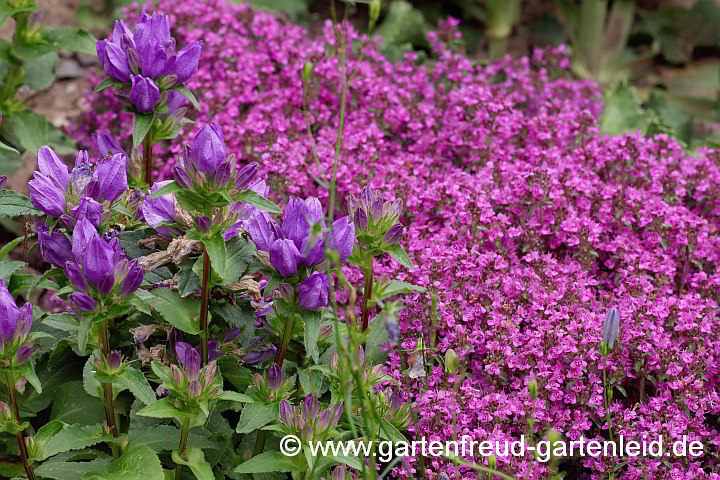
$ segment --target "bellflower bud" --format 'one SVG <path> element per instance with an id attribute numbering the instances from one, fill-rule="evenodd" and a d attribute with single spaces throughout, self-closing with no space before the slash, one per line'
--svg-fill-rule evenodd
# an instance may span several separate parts
<path id="1" fill-rule="evenodd" d="M 70 261 L 66 261 L 64 270 L 67 276 L 75 288 L 76 290 L 87 293 L 89 289 L 86 277 L 81 268 L 77 263 Z"/>
<path id="2" fill-rule="evenodd" d="M 192 181 L 190 177 L 184 167 L 184 165 L 180 165 L 176 164 L 172 169 L 173 179 L 184 189 L 192 189 Z"/>
<path id="3" fill-rule="evenodd" d="M 243 190 L 247 188 L 251 183 L 257 174 L 259 166 L 257 162 L 252 162 L 244 167 L 236 174 L 235 179 L 235 188 L 239 190 Z"/>
<path id="4" fill-rule="evenodd" d="M 144 270 L 138 263 L 136 260 L 132 260 L 129 265 L 128 273 L 124 278 L 120 294 L 123 296 L 129 296 L 133 294 L 142 283 L 144 276 Z"/>
<path id="5" fill-rule="evenodd" d="M 368 219 L 367 214 L 364 210 L 359 208 L 355 210 L 353 221 L 355 226 L 358 231 L 365 231 L 368 227 Z"/>
<path id="6" fill-rule="evenodd" d="M 620 315 L 617 308 L 613 307 L 607 312 L 604 323 L 603 334 L 603 341 L 610 350 L 614 345 L 615 341 L 618 334 L 619 328 Z"/>
<path id="7" fill-rule="evenodd" d="M 37 156 L 37 163 L 39 172 L 53 179 L 60 187 L 64 192 L 68 189 L 70 178 L 68 168 L 49 146 L 43 146 L 38 149 Z"/>
<path id="8" fill-rule="evenodd" d="M 215 172 L 214 177 L 214 182 L 217 187 L 225 187 L 229 181 L 231 176 L 232 168 L 236 160 L 235 156 L 231 154 L 225 161 L 220 164 Z"/>
<path id="9" fill-rule="evenodd" d="M 404 229 L 403 224 L 395 224 L 384 234 L 384 243 L 388 244 L 388 245 L 396 243 L 402 236 Z"/>
<path id="10" fill-rule="evenodd" d="M 181 50 L 177 55 L 173 69 L 173 73 L 177 76 L 177 82 L 181 84 L 185 83 L 190 76 L 197 70 L 199 60 L 202 52 L 203 42 L 201 41 L 195 41 Z"/>
<path id="11" fill-rule="evenodd" d="M 28 184 L 29 193 L 31 202 L 34 207 L 42 211 L 47 215 L 51 217 L 56 217 L 64 213 L 66 204 L 65 196 L 65 192 L 56 180 L 39 172 L 34 172 L 32 180 Z"/>
<path id="12" fill-rule="evenodd" d="M 327 306 L 328 302 L 328 289 L 329 287 L 328 278 L 325 274 L 318 272 L 313 272 L 311 275 L 296 287 L 296 291 L 298 299 L 298 304 L 302 307 L 308 310 L 315 310 Z"/>
<path id="13" fill-rule="evenodd" d="M 123 357 L 121 352 L 117 350 L 112 350 L 108 356 L 107 361 L 107 365 L 110 370 L 117 370 L 120 368 L 122 361 L 122 357 Z"/>
<path id="14" fill-rule="evenodd" d="M 195 219 L 195 224 L 198 231 L 202 233 L 208 233 L 212 225 L 210 219 L 206 216 L 197 216 Z"/>
<path id="15" fill-rule="evenodd" d="M 37 223 L 36 229 L 38 244 L 41 255 L 44 261 L 61 268 L 65 265 L 65 262 L 73 260 L 71 252 L 71 245 L 69 240 L 63 233 L 56 229 L 52 233 L 48 233 L 48 227 L 43 223 Z"/>
<path id="16" fill-rule="evenodd" d="M 114 249 L 96 233 L 89 241 L 84 263 L 84 271 L 90 283 L 98 288 L 105 287 L 104 283 L 108 277 L 110 273 L 114 271 L 114 260 L 115 254 Z M 114 276 L 112 280 L 114 284 Z"/>
<path id="17" fill-rule="evenodd" d="M 93 173 L 91 184 L 88 185 L 88 195 L 100 202 L 104 201 L 113 202 L 119 198 L 128 188 L 127 171 L 128 157 L 123 153 L 119 153 L 107 158 L 99 160 Z"/>
<path id="18" fill-rule="evenodd" d="M 289 426 L 292 424 L 292 408 L 287 400 L 281 400 L 279 408 L 279 417 L 281 421 L 282 421 L 284 425 Z"/>
<path id="19" fill-rule="evenodd" d="M 202 392 L 202 387 L 200 383 L 196 380 L 193 380 L 189 382 L 188 387 L 188 395 L 190 399 L 195 398 L 199 396 Z"/>
<path id="20" fill-rule="evenodd" d="M 167 104 L 168 110 L 168 115 L 171 115 L 183 106 L 187 101 L 184 95 L 176 90 L 172 90 L 168 92 Z"/>
<path id="21" fill-rule="evenodd" d="M 0 175 L 0 190 L 5 189 L 6 183 L 8 179 L 8 177 L 4 175 Z"/>
<path id="22" fill-rule="evenodd" d="M 248 222 L 248 232 L 251 238 L 256 245 L 257 249 L 261 251 L 269 252 L 271 246 L 276 240 L 284 238 L 284 235 L 278 224 L 265 212 L 259 210 L 255 210 L 250 213 L 250 218 Z"/>
<path id="23" fill-rule="evenodd" d="M 75 207 L 71 210 L 77 221 L 87 218 L 93 226 L 98 227 L 103 220 L 104 208 L 102 204 L 88 197 L 83 197 Z"/>
<path id="24" fill-rule="evenodd" d="M 268 385 L 271 390 L 275 391 L 281 386 L 282 382 L 282 373 L 280 369 L 274 362 L 270 367 L 268 371 Z"/>
<path id="25" fill-rule="evenodd" d="M 97 133 L 93 133 L 91 137 L 93 144 L 103 157 L 110 155 L 121 153 L 125 153 L 125 152 L 117 141 L 106 131 L 103 130 Z"/>
<path id="26" fill-rule="evenodd" d="M 104 40 L 96 42 L 96 50 L 97 56 L 101 63 L 106 74 L 110 77 L 120 82 L 125 83 L 130 82 L 130 70 L 126 54 L 118 43 L 110 42 Z"/>
<path id="27" fill-rule="evenodd" d="M 68 297 L 69 302 L 77 309 L 81 311 L 94 311 L 97 306 L 95 300 L 87 294 L 82 292 L 72 292 Z"/>
<path id="28" fill-rule="evenodd" d="M 223 132 L 218 124 L 212 123 L 213 124 L 203 126 L 197 134 L 192 145 L 192 157 L 194 167 L 201 172 L 210 173 L 214 173 L 225 159 L 226 157 Z"/>
<path id="29" fill-rule="evenodd" d="M 259 349 L 253 351 L 244 356 L 243 360 L 245 364 L 251 365 L 255 365 L 263 363 L 271 358 L 275 357 L 278 348 L 273 345 L 269 345 L 267 348 Z"/>
<path id="30" fill-rule="evenodd" d="M 160 92 L 158 88 L 151 79 L 137 75 L 133 75 L 131 78 L 132 85 L 130 95 L 130 100 L 139 113 L 148 113 L 154 111 L 156 104 L 160 97 Z"/>
<path id="31" fill-rule="evenodd" d="M 314 394 L 310 393 L 310 394 L 306 396 L 303 402 L 303 413 L 306 420 L 310 421 L 315 418 L 315 417 L 318 412 L 319 405 L 315 398 Z"/>
<path id="32" fill-rule="evenodd" d="M 15 356 L 15 365 L 18 366 L 25 364 L 30 358 L 32 354 L 32 345 L 21 345 L 17 350 Z"/>
<path id="33" fill-rule="evenodd" d="M 348 215 L 334 221 L 332 227 L 331 248 L 337 252 L 339 256 L 340 262 L 344 262 L 351 256 L 355 240 L 355 226 Z"/>
<path id="34" fill-rule="evenodd" d="M 182 386 L 185 378 L 185 376 L 179 367 L 173 364 L 172 366 L 171 364 L 171 375 L 173 383 L 176 387 L 178 387 Z"/>
<path id="35" fill-rule="evenodd" d="M 295 275 L 297 272 L 297 263 L 301 256 L 300 253 L 292 240 L 283 239 L 279 239 L 274 241 L 270 247 L 269 254 L 270 261 L 272 265 L 282 276 L 287 277 Z"/>

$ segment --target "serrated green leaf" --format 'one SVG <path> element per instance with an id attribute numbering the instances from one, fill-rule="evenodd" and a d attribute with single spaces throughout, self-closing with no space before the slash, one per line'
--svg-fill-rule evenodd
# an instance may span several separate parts
<path id="1" fill-rule="evenodd" d="M 118 84 L 118 82 L 114 79 L 110 77 L 107 77 L 101 81 L 95 88 L 94 90 L 95 92 L 99 92 L 105 89 Z"/>
<path id="2" fill-rule="evenodd" d="M 28 362 L 20 367 L 19 370 L 20 374 L 26 379 L 39 395 L 42 393 L 42 385 L 35 372 L 35 370 L 31 362 Z"/>
<path id="3" fill-rule="evenodd" d="M 89 395 L 85 392 L 81 381 L 71 381 L 61 385 L 54 390 L 52 410 L 50 417 L 51 420 L 59 420 L 69 424 L 92 425 L 101 423 L 105 421 L 105 413 L 102 403 L 96 398 Z"/>
<path id="4" fill-rule="evenodd" d="M 199 331 L 193 318 L 199 318 L 200 308 L 200 303 L 197 299 L 188 297 L 182 299 L 177 292 L 164 288 L 148 291 L 138 290 L 137 294 L 140 299 L 144 301 L 166 321 L 175 326 L 184 332 L 195 336 Z"/>
<path id="5" fill-rule="evenodd" d="M 5 139 L 14 145 L 18 145 L 34 155 L 41 146 L 48 145 L 59 155 L 66 155 L 75 151 L 75 143 L 59 129 L 53 125 L 43 116 L 30 111 L 21 111 L 8 116 L 0 126 L 0 132 Z"/>
<path id="6" fill-rule="evenodd" d="M 185 414 L 173 406 L 172 401 L 168 398 L 163 398 L 143 408 L 136 413 L 136 415 L 155 418 L 176 418 L 181 417 Z"/>
<path id="7" fill-rule="evenodd" d="M 51 455 L 46 455 L 47 447 L 51 439 L 65 428 L 66 424 L 65 423 L 55 420 L 45 424 L 32 436 L 35 444 L 35 455 L 31 458 L 34 460 L 43 460 Z"/>
<path id="8" fill-rule="evenodd" d="M 384 247 L 384 251 L 390 254 L 394 259 L 407 268 L 413 268 L 412 262 L 402 247 L 398 244 L 394 244 Z"/>
<path id="9" fill-rule="evenodd" d="M 272 213 L 282 213 L 281 209 L 271 201 L 251 190 L 244 190 L 231 199 L 236 202 L 244 202 L 254 206 L 262 210 Z"/>
<path id="10" fill-rule="evenodd" d="M 234 402 L 243 403 L 254 403 L 254 400 L 250 397 L 244 394 L 238 392 L 230 391 L 224 391 L 219 394 L 218 399 L 223 400 Z"/>
<path id="11" fill-rule="evenodd" d="M 137 147 L 142 144 L 151 127 L 155 117 L 154 112 L 149 114 L 135 114 L 134 116 L 132 137 L 133 139 L 133 147 Z"/>
<path id="12" fill-rule="evenodd" d="M 34 208 L 30 202 L 29 198 L 19 193 L 12 190 L 0 190 L 0 217 L 14 217 L 28 215 L 44 215 L 44 213 Z"/>
<path id="13" fill-rule="evenodd" d="M 132 394 L 140 401 L 146 405 L 153 403 L 157 400 L 155 393 L 149 384 L 143 373 L 136 369 L 131 367 L 126 367 L 124 371 L 117 377 L 118 382 L 129 389 Z"/>
<path id="14" fill-rule="evenodd" d="M 291 472 L 299 468 L 293 463 L 292 458 L 275 451 L 268 451 L 253 457 L 235 468 L 235 473 L 260 473 L 283 472 Z"/>
<path id="15" fill-rule="evenodd" d="M 221 278 L 225 278 L 225 269 L 227 258 L 227 252 L 224 238 L 220 235 L 216 235 L 209 238 L 203 238 L 202 241 L 205 246 L 206 250 L 211 262 L 211 267 Z"/>
<path id="16" fill-rule="evenodd" d="M 128 433 L 129 442 L 134 443 L 139 443 L 147 445 L 157 452 L 164 451 L 171 451 L 177 448 L 179 444 L 181 436 L 181 430 L 173 426 L 167 425 L 153 425 L 149 426 L 135 427 L 132 424 Z M 194 448 L 215 449 L 219 448 L 213 442 L 202 436 L 190 431 L 188 438 L 188 447 Z"/>
<path id="17" fill-rule="evenodd" d="M 15 272 L 26 265 L 26 263 L 21 261 L 0 261 L 0 279 L 7 281 L 10 277 Z"/>
<path id="18" fill-rule="evenodd" d="M 64 27 L 54 28 L 44 27 L 41 41 L 36 43 L 27 43 L 23 42 L 14 44 L 12 50 L 13 55 L 25 61 L 34 59 L 52 52 L 63 50 L 83 53 L 94 56 L 96 55 L 96 40 L 92 35 L 85 31 L 75 27 Z"/>
<path id="19" fill-rule="evenodd" d="M 15 247 L 19 245 L 25 240 L 25 236 L 20 236 L 5 244 L 0 250 L 0 260 L 4 259 Z"/>
<path id="20" fill-rule="evenodd" d="M 227 252 L 225 273 L 224 280 L 224 284 L 227 285 L 238 281 L 246 273 L 251 262 L 256 253 L 256 248 L 254 243 L 248 239 L 243 237 L 236 237 L 227 242 Z"/>
<path id="21" fill-rule="evenodd" d="M 318 339 L 320 332 L 320 328 L 322 324 L 322 318 L 319 312 L 309 312 L 303 316 L 304 324 L 304 342 L 307 353 L 317 365 L 319 362 L 319 357 L 320 353 L 317 344 Z"/>
<path id="22" fill-rule="evenodd" d="M 89 462 L 81 461 L 57 461 L 52 459 L 43 463 L 35 468 L 35 473 L 43 478 L 47 478 L 57 480 L 76 480 L 86 473 L 94 470 L 98 470 L 105 467 L 110 463 L 110 459 L 106 458 L 98 458 Z"/>
<path id="23" fill-rule="evenodd" d="M 120 441 L 110 435 L 104 434 L 102 424 L 95 425 L 69 425 L 50 438 L 44 450 L 40 460 L 46 459 L 59 453 L 75 450 L 79 450 L 105 442 L 115 442 Z"/>
<path id="24" fill-rule="evenodd" d="M 152 194 L 146 198 L 152 199 L 161 197 L 165 195 L 171 194 L 178 191 L 183 189 L 176 181 L 172 181 L 166 185 L 165 185 Z"/>
<path id="25" fill-rule="evenodd" d="M 279 405 L 275 403 L 269 405 L 261 403 L 251 403 L 244 406 L 235 431 L 239 433 L 247 434 L 268 424 L 279 415 Z"/>
<path id="26" fill-rule="evenodd" d="M 54 71 L 58 57 L 56 52 L 52 52 L 25 62 L 24 67 L 26 74 L 26 82 L 33 90 L 43 90 L 49 88 L 55 79 Z"/>
<path id="27" fill-rule="evenodd" d="M 205 460 L 204 454 L 202 450 L 198 448 L 188 448 L 181 454 L 176 450 L 172 450 L 172 458 L 175 463 L 179 465 L 189 466 L 192 472 L 198 480 L 215 480 L 212 468 Z"/>
<path id="28" fill-rule="evenodd" d="M 125 453 L 119 458 L 110 463 L 104 469 L 86 473 L 82 478 L 101 480 L 135 480 L 139 479 L 148 480 L 165 480 L 165 475 L 159 459 L 157 455 L 149 446 L 140 444 L 135 444 L 129 446 Z"/>

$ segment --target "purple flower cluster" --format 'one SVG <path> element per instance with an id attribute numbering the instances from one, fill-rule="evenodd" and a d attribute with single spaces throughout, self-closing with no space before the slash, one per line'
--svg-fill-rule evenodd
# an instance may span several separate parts
<path id="1" fill-rule="evenodd" d="M 34 207 L 42 211 L 49 217 L 58 218 L 66 228 L 73 229 L 76 222 L 86 219 L 97 228 L 105 217 L 103 202 L 113 203 L 128 189 L 127 174 L 127 156 L 121 152 L 103 158 L 93 165 L 90 161 L 86 151 L 77 152 L 75 168 L 71 172 L 51 148 L 44 146 L 37 151 L 38 171 L 33 173 L 33 178 L 29 183 L 30 199 Z"/>
<path id="2" fill-rule="evenodd" d="M 150 15 L 144 12 L 136 23 L 134 32 L 121 20 L 116 21 L 110 40 L 97 41 L 97 56 L 101 63 L 106 74 L 111 78 L 123 84 L 129 84 L 129 99 L 139 113 L 148 113 L 154 111 L 158 102 L 161 98 L 161 90 L 185 83 L 197 69 L 203 46 L 201 40 L 190 43 L 177 53 L 175 40 L 170 33 L 170 22 L 168 16 L 154 13 Z M 177 108 L 176 103 L 183 98 L 179 92 L 171 91 L 166 101 L 170 110 Z"/>
<path id="3" fill-rule="evenodd" d="M 3 280 L 0 280 L 0 364 L 2 364 L 2 359 L 10 359 L 10 366 L 19 366 L 27 363 L 32 353 L 32 345 L 26 343 L 32 324 L 32 304 L 28 302 L 21 308 L 17 307 L 15 301 L 8 290 Z"/>
<path id="4" fill-rule="evenodd" d="M 551 427 L 570 439 L 604 437 L 608 431 L 594 422 L 603 416 L 603 369 L 615 387 L 611 410 L 614 435 L 642 442 L 644 436 L 663 435 L 666 445 L 685 436 L 709 446 L 703 457 L 629 458 L 622 468 L 622 480 L 716 480 L 714 452 L 720 444 L 720 433 L 715 421 L 720 412 L 720 322 L 717 315 L 720 286 L 720 152 L 701 148 L 692 154 L 666 135 L 605 137 L 597 131 L 602 97 L 596 85 L 568 78 L 569 60 L 564 49 L 534 51 L 529 58 L 507 59 L 488 65 L 477 64 L 446 45 L 460 36 L 453 20 L 431 34 L 432 68 L 418 63 L 414 53 L 393 64 L 382 56 L 379 43 L 371 40 L 362 60 L 351 55 L 348 68 L 358 72 L 350 88 L 342 161 L 336 166 L 339 195 L 364 197 L 358 185 L 367 184 L 391 201 L 402 199 L 409 227 L 402 241 L 416 268 L 407 272 L 391 259 L 379 259 L 376 273 L 426 287 L 427 294 L 415 293 L 397 317 L 401 343 L 385 369 L 407 391 L 417 419 L 409 428 L 411 436 L 443 441 L 465 434 L 478 441 L 513 441 L 526 434 L 530 415 L 537 437 Z M 176 36 L 187 43 L 203 38 L 209 60 L 188 83 L 189 89 L 207 91 L 197 121 L 235 125 L 223 138 L 229 150 L 242 153 L 240 164 L 256 162 L 277 196 L 327 196 L 315 179 L 326 179 L 334 153 L 341 71 L 333 54 L 336 34 L 330 22 L 318 38 L 270 13 L 252 11 L 249 6 L 198 0 L 177 5 L 165 0 L 156 7 L 174 9 Z M 276 269 L 291 272 L 314 260 L 312 247 L 306 250 L 268 216 L 254 214 L 254 239 L 265 252 L 279 239 Z M 102 92 L 75 133 L 85 143 L 97 125 L 126 134 L 127 119 Z M 407 351 L 413 351 L 424 334 L 427 348 L 457 351 L 459 372 L 447 373 L 442 365 L 431 362 L 409 379 Z M 497 467 L 518 478 L 546 478 L 548 467 L 528 458 L 500 457 Z M 612 459 L 602 457 L 567 460 L 589 478 L 607 478 Z M 429 475 L 467 478 L 468 470 L 435 457 L 425 462 Z M 300 73 L 306 60 L 314 64 L 307 105 L 315 144 L 308 141 Z M 606 313 L 615 306 L 622 316 L 618 330 L 610 320 L 607 340 L 614 345 L 608 356 L 601 354 Z M 159 153 L 168 162 L 162 174 L 167 179 L 182 146 L 178 140 Z M 397 466 L 396 477 L 421 477 L 417 462 Z M 537 383 L 537 399 L 531 398 L 527 386 L 531 377 Z M 362 212 L 374 219 L 370 202 L 363 202 Z M 357 270 L 346 269 L 349 281 L 361 279 Z M 349 28 L 352 41 L 363 42 L 363 36 Z M 437 344 L 427 342 L 429 331 L 437 332 Z M 639 397 L 639 383 L 645 376 L 645 397 Z M 431 296 L 438 298 L 431 312 Z"/>
<path id="5" fill-rule="evenodd" d="M 133 294 L 143 281 L 144 271 L 135 260 L 128 260 L 121 248 L 116 237 L 107 241 L 98 234 L 95 228 L 87 219 L 82 219 L 76 226 L 73 232 L 71 249 L 72 259 L 65 262 L 64 267 L 66 275 L 76 290 L 67 297 L 70 302 L 78 311 L 88 312 L 96 310 L 99 302 L 111 295 L 116 295 L 120 297 L 127 297 Z"/>
<path id="6" fill-rule="evenodd" d="M 304 200 L 290 196 L 284 211 L 282 227 L 265 212 L 258 210 L 252 212 L 247 223 L 249 233 L 258 250 L 268 253 L 270 264 L 281 277 L 295 277 L 301 271 L 311 271 L 305 278 L 297 284 L 296 291 L 299 306 L 309 310 L 315 310 L 328 305 L 328 279 L 325 273 L 310 270 L 325 259 L 326 246 L 338 252 L 340 262 L 345 262 L 351 254 L 355 240 L 355 227 L 348 215 L 334 221 L 331 232 L 316 234 L 316 230 L 325 230 L 326 225 L 324 212 L 319 200 L 313 196 Z"/>

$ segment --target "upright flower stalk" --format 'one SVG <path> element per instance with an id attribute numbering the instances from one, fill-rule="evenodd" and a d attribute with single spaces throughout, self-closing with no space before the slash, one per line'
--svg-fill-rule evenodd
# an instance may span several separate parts
<path id="1" fill-rule="evenodd" d="M 203 252 L 203 273 L 201 289 L 201 298 L 200 323 L 202 346 L 202 361 L 203 365 L 208 364 L 209 348 L 208 315 L 209 308 L 210 286 L 210 276 L 212 267 L 210 258 L 206 248 Z"/>
<path id="2" fill-rule="evenodd" d="M 0 280 L 0 365 L 4 365 L 5 374 L 3 380 L 7 383 L 9 406 L 0 401 L 0 432 L 5 431 L 15 435 L 24 469 L 28 479 L 34 479 L 35 475 L 29 461 L 28 451 L 23 431 L 28 425 L 21 420 L 16 392 L 16 383 L 21 381 L 24 386 L 26 373 L 32 370 L 30 359 L 32 352 L 30 329 L 32 325 L 32 305 L 28 302 L 21 308 L 17 307 L 3 280 Z"/>
<path id="3" fill-rule="evenodd" d="M 600 353 L 604 356 L 603 367 L 603 387 L 604 407 L 610 442 L 613 442 L 612 421 L 611 413 L 612 389 L 608 381 L 606 367 L 608 357 L 615 343 L 619 330 L 620 315 L 617 308 L 613 307 L 607 313 L 604 321 L 603 330 L 603 340 L 600 347 Z M 611 460 L 611 470 L 608 476 L 609 480 L 614 480 L 616 463 L 614 457 Z"/>

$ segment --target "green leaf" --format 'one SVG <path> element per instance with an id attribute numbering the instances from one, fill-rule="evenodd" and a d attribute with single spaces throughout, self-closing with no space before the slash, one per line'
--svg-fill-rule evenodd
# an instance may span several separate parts
<path id="1" fill-rule="evenodd" d="M 44 478 L 48 478 L 58 480 L 76 480 L 86 473 L 94 470 L 98 470 L 105 467 L 110 463 L 110 459 L 106 458 L 97 458 L 89 462 L 83 461 L 72 462 L 52 459 L 43 463 L 35 468 L 35 473 Z"/>
<path id="2" fill-rule="evenodd" d="M 394 259 L 407 268 L 413 268 L 412 262 L 402 247 L 398 244 L 394 244 L 384 247 L 384 250 L 391 255 Z"/>
<path id="3" fill-rule="evenodd" d="M 291 472 L 299 469 L 294 463 L 291 457 L 286 456 L 279 452 L 275 451 L 268 451 L 253 457 L 235 468 L 235 473 L 259 473 L 282 472 Z"/>
<path id="4" fill-rule="evenodd" d="M 383 417 L 380 418 L 379 433 L 380 437 L 386 440 L 396 443 L 403 443 L 408 441 L 401 432 L 386 419 Z"/>
<path id="5" fill-rule="evenodd" d="M 75 143 L 59 129 L 53 125 L 43 116 L 30 111 L 21 111 L 8 116 L 0 127 L 1 136 L 14 145 L 18 145 L 34 155 L 41 146 L 48 145 L 59 155 L 66 155 L 75 152 Z"/>
<path id="6" fill-rule="evenodd" d="M 176 450 L 172 450 L 172 458 L 175 463 L 179 465 L 187 465 L 198 480 L 215 480 L 215 477 L 212 471 L 212 467 L 205 460 L 204 454 L 202 450 L 198 448 L 187 448 L 182 455 Z"/>
<path id="7" fill-rule="evenodd" d="M 133 130 L 132 136 L 133 140 L 133 147 L 137 147 L 142 144 L 151 127 L 155 117 L 154 112 L 149 114 L 141 114 L 137 113 L 134 115 Z"/>
<path id="8" fill-rule="evenodd" d="M 0 150 L 6 151 L 8 152 L 12 152 L 19 155 L 20 152 L 13 147 L 4 143 L 1 140 L 0 142 Z"/>
<path id="9" fill-rule="evenodd" d="M 165 195 L 171 194 L 178 191 L 183 189 L 177 182 L 173 181 L 164 186 L 159 189 L 147 198 L 149 199 L 158 198 Z"/>
<path id="10" fill-rule="evenodd" d="M 28 215 L 44 215 L 44 213 L 34 208 L 30 202 L 29 198 L 19 193 L 12 190 L 0 190 L 0 217 L 14 217 Z"/>
<path id="11" fill-rule="evenodd" d="M 250 0 L 250 2 L 255 9 L 263 9 L 287 14 L 294 19 L 307 14 L 309 9 L 309 0 Z M 233 0 L 237 3 L 237 0 Z"/>
<path id="12" fill-rule="evenodd" d="M 271 201 L 265 198 L 251 190 L 244 190 L 234 197 L 233 196 L 233 201 L 238 202 L 244 202 L 254 206 L 262 210 L 272 213 L 282 213 L 281 209 Z"/>
<path id="13" fill-rule="evenodd" d="M 320 363 L 319 357 L 320 353 L 317 344 L 318 339 L 322 322 L 322 318 L 319 312 L 308 312 L 304 317 L 304 342 L 306 351 L 316 364 Z"/>
<path id="14" fill-rule="evenodd" d="M 15 247 L 19 245 L 25 240 L 25 236 L 20 236 L 5 244 L 0 250 L 0 260 L 4 259 Z"/>
<path id="15" fill-rule="evenodd" d="M 62 422 L 56 420 L 47 423 L 40 428 L 33 437 L 35 445 L 35 455 L 31 458 L 34 460 L 42 460 L 50 456 L 46 454 L 48 444 L 52 438 L 64 429 L 66 425 Z"/>
<path id="16" fill-rule="evenodd" d="M 26 265 L 26 263 L 21 261 L 0 261 L 0 279 L 7 281 L 10 277 L 15 272 Z"/>
<path id="17" fill-rule="evenodd" d="M 374 293 L 377 292 L 377 300 L 383 300 L 399 294 L 405 294 L 415 292 L 425 292 L 425 288 L 423 287 L 400 281 L 392 280 L 388 284 L 374 290 Z"/>
<path id="18" fill-rule="evenodd" d="M 54 390 L 53 402 L 50 420 L 59 420 L 69 424 L 92 425 L 104 422 L 105 418 L 104 408 L 102 404 L 98 399 L 87 394 L 83 388 L 82 381 L 73 381 L 61 385 Z"/>
<path id="19" fill-rule="evenodd" d="M 116 442 L 117 440 L 112 435 L 104 434 L 102 424 L 95 425 L 73 425 L 67 426 L 51 438 L 49 440 L 39 460 L 45 459 L 60 453 L 75 450 L 79 450 L 105 442 Z"/>
<path id="20" fill-rule="evenodd" d="M 644 134 L 648 126 L 648 120 L 632 90 L 626 83 L 619 83 L 615 87 L 607 89 L 605 93 L 605 106 L 600 122 L 602 130 L 606 133 L 613 135 L 617 135 L 629 132 L 639 131 Z"/>
<path id="21" fill-rule="evenodd" d="M 224 283 L 226 285 L 236 282 L 245 274 L 256 253 L 256 248 L 254 243 L 245 237 L 235 237 L 227 243 L 227 252 Z"/>
<path id="22" fill-rule="evenodd" d="M 107 77 L 101 81 L 95 88 L 94 90 L 95 92 L 99 92 L 105 89 L 118 84 L 120 82 L 118 82 L 114 79 L 110 77 Z"/>
<path id="23" fill-rule="evenodd" d="M 376 319 L 371 322 L 369 328 L 365 351 L 365 360 L 367 364 L 374 365 L 385 363 L 388 357 L 388 352 L 379 346 L 384 345 L 388 343 L 389 341 L 387 329 L 382 317 L 376 317 Z"/>
<path id="24" fill-rule="evenodd" d="M 196 110 L 200 110 L 200 106 L 198 101 L 194 94 L 184 85 L 180 85 L 172 88 L 182 94 L 193 106 Z"/>
<path id="25" fill-rule="evenodd" d="M 126 367 L 124 371 L 116 377 L 118 382 L 129 389 L 137 399 L 146 405 L 154 403 L 157 399 L 155 393 L 149 384 L 146 378 L 141 371 L 131 367 Z"/>
<path id="26" fill-rule="evenodd" d="M 156 452 L 172 450 L 177 448 L 179 444 L 181 436 L 181 430 L 173 426 L 167 425 L 157 425 L 138 427 L 134 427 L 132 424 L 128 433 L 128 438 L 131 443 L 139 443 L 150 446 Z M 188 446 L 192 447 L 210 449 L 217 449 L 216 445 L 206 438 L 190 431 L 188 438 Z"/>
<path id="27" fill-rule="evenodd" d="M 137 415 L 142 416 L 156 418 L 177 418 L 182 417 L 186 414 L 174 407 L 174 406 L 169 398 L 163 398 L 143 408 L 137 412 Z"/>
<path id="28" fill-rule="evenodd" d="M 178 328 L 184 332 L 195 336 L 199 331 L 193 318 L 199 318 L 200 310 L 200 303 L 197 299 L 188 297 L 182 299 L 177 292 L 166 288 L 161 288 L 150 291 L 138 290 L 136 294 L 144 301 L 165 320 Z"/>
<path id="29" fill-rule="evenodd" d="M 36 374 L 33 366 L 31 362 L 29 362 L 21 366 L 19 370 L 21 374 L 32 386 L 38 394 L 42 394 L 42 385 Z"/>
<path id="30" fill-rule="evenodd" d="M 275 403 L 269 405 L 261 403 L 251 403 L 244 406 L 236 428 L 236 432 L 246 434 L 265 426 L 279 416 L 279 405 Z"/>
<path id="31" fill-rule="evenodd" d="M 47 54 L 25 62 L 24 67 L 26 74 L 26 82 L 33 90 L 43 90 L 49 88 L 55 79 L 54 73 L 56 64 L 58 58 L 57 53 L 52 52 Z"/>
<path id="32" fill-rule="evenodd" d="M 12 54 L 25 61 L 31 60 L 55 51 L 62 50 L 77 52 L 95 56 L 96 54 L 96 40 L 92 35 L 85 31 L 75 27 L 67 27 L 51 28 L 45 27 L 43 31 L 43 37 L 41 42 L 35 43 L 17 43 L 13 45 Z"/>
<path id="33" fill-rule="evenodd" d="M 244 403 L 254 403 L 254 400 L 250 397 L 244 394 L 238 392 L 230 391 L 222 391 L 218 397 L 219 400 L 224 400 L 233 402 Z"/>
<path id="34" fill-rule="evenodd" d="M 225 278 L 225 269 L 227 257 L 227 252 L 224 238 L 219 234 L 217 234 L 212 237 L 202 239 L 211 262 L 211 267 L 221 278 Z"/>
<path id="35" fill-rule="evenodd" d="M 119 458 L 111 463 L 101 470 L 85 473 L 84 478 L 102 480 L 134 480 L 138 479 L 149 480 L 165 480 L 163 468 L 157 455 L 149 446 L 140 444 L 135 444 L 129 446 L 125 453 Z"/>
<path id="36" fill-rule="evenodd" d="M 27 5 L 19 7 L 15 7 L 11 5 L 8 1 L 2 1 L 0 4 L 0 26 L 2 26 L 8 18 L 18 13 L 30 12 L 34 12 L 37 8 L 34 1 L 27 2 Z"/>

